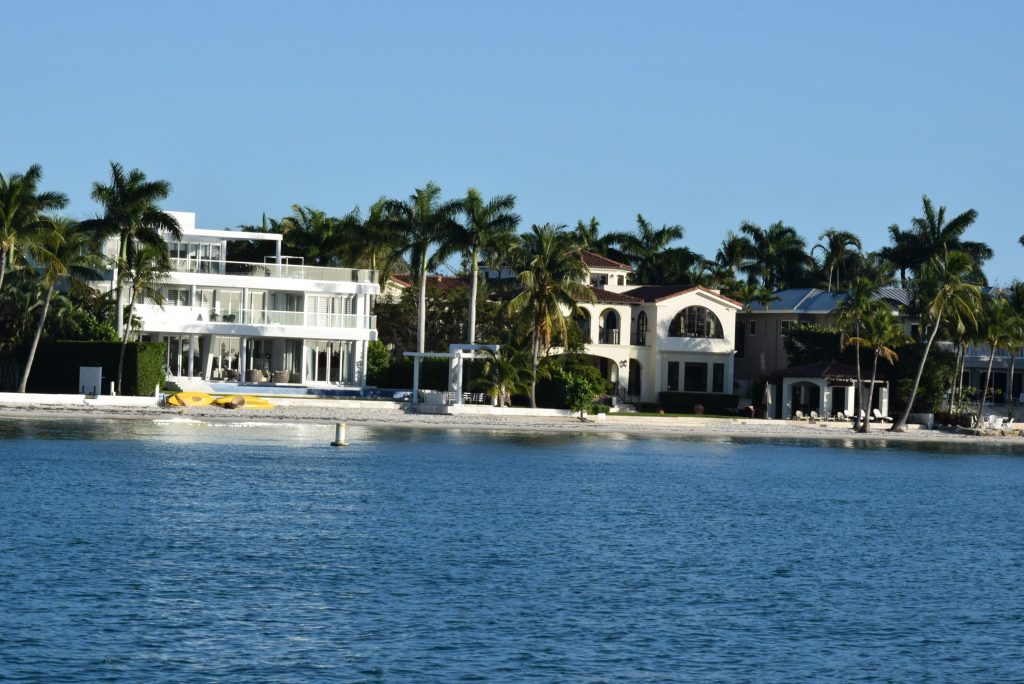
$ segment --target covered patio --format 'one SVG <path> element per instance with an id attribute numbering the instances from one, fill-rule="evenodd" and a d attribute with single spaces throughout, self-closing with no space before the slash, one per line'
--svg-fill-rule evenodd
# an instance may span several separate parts
<path id="1" fill-rule="evenodd" d="M 798 410 L 807 416 L 812 410 L 821 416 L 834 415 L 840 412 L 850 416 L 854 415 L 858 402 L 857 375 L 855 367 L 836 362 L 816 362 L 779 371 L 773 376 L 773 383 L 778 387 L 780 400 L 776 405 L 776 418 L 792 418 Z M 872 408 L 876 408 L 884 415 L 888 415 L 889 383 L 887 377 L 879 375 L 875 380 Z M 870 371 L 862 370 L 862 390 L 866 392 L 870 384 Z"/>

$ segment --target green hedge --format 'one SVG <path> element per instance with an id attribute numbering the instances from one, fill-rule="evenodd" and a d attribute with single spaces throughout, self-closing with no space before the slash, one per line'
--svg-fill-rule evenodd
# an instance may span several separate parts
<path id="1" fill-rule="evenodd" d="M 103 394 L 109 393 L 110 381 L 116 381 L 120 342 L 87 342 L 57 341 L 41 343 L 34 360 L 27 388 L 27 392 L 50 393 L 78 393 L 79 366 L 99 366 L 103 368 Z M 152 395 L 157 387 L 165 380 L 164 367 L 166 348 L 165 343 L 139 342 L 130 342 L 125 350 L 124 375 L 122 382 L 122 394 L 142 396 Z"/>
<path id="2" fill-rule="evenodd" d="M 401 357 L 392 360 L 386 367 L 377 366 L 372 373 L 368 373 L 367 383 L 372 386 L 391 389 L 411 389 L 413 382 L 413 358 Z M 420 374 L 420 390 L 427 390 L 446 391 L 448 382 L 449 366 L 448 358 L 424 358 L 421 363 Z"/>
<path id="3" fill-rule="evenodd" d="M 695 404 L 703 404 L 705 414 L 711 414 L 726 415 L 735 413 L 738 403 L 738 397 L 731 395 L 710 393 L 688 392 L 660 392 L 659 397 L 660 406 L 668 413 L 693 413 Z"/>

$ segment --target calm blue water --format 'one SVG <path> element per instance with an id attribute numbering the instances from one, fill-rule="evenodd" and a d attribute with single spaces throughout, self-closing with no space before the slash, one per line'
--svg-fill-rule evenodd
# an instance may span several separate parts
<path id="1" fill-rule="evenodd" d="M 351 448 L 331 449 L 332 428 L 166 426 L 143 422 L 0 422 L 0 680 L 19 682 L 659 681 L 849 681 L 1022 682 L 1024 672 L 1024 457 L 1014 453 L 949 453 L 804 444 L 769 444 L 571 436 L 535 437 L 432 431 L 350 429 Z"/>

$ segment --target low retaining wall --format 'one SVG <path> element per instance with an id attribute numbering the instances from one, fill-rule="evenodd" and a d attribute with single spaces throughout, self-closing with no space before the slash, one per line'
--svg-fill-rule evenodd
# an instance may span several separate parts
<path id="1" fill-rule="evenodd" d="M 15 393 L 0 393 L 0 406 L 7 405 L 38 405 L 59 406 L 76 405 L 112 407 L 154 407 L 158 405 L 157 397 L 153 396 L 140 397 L 132 396 L 119 396 L 71 394 Z"/>
<path id="2" fill-rule="evenodd" d="M 534 409 L 522 407 L 498 407 L 477 404 L 445 405 L 419 404 L 414 407 L 414 411 L 418 413 L 441 415 L 473 415 L 519 417 L 544 417 L 557 418 L 572 417 L 578 415 L 569 409 Z"/>

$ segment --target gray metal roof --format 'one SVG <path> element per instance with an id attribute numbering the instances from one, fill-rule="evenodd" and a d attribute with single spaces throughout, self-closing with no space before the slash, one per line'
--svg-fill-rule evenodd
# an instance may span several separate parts
<path id="1" fill-rule="evenodd" d="M 846 293 L 824 291 L 817 288 L 795 288 L 774 292 L 776 299 L 770 302 L 767 309 L 768 313 L 822 314 L 835 312 L 846 298 Z M 910 296 L 908 291 L 901 288 L 891 287 L 882 287 L 876 291 L 874 298 L 888 301 L 895 305 L 910 305 Z M 750 306 L 750 311 L 755 313 L 764 312 L 764 306 L 754 301 Z"/>

